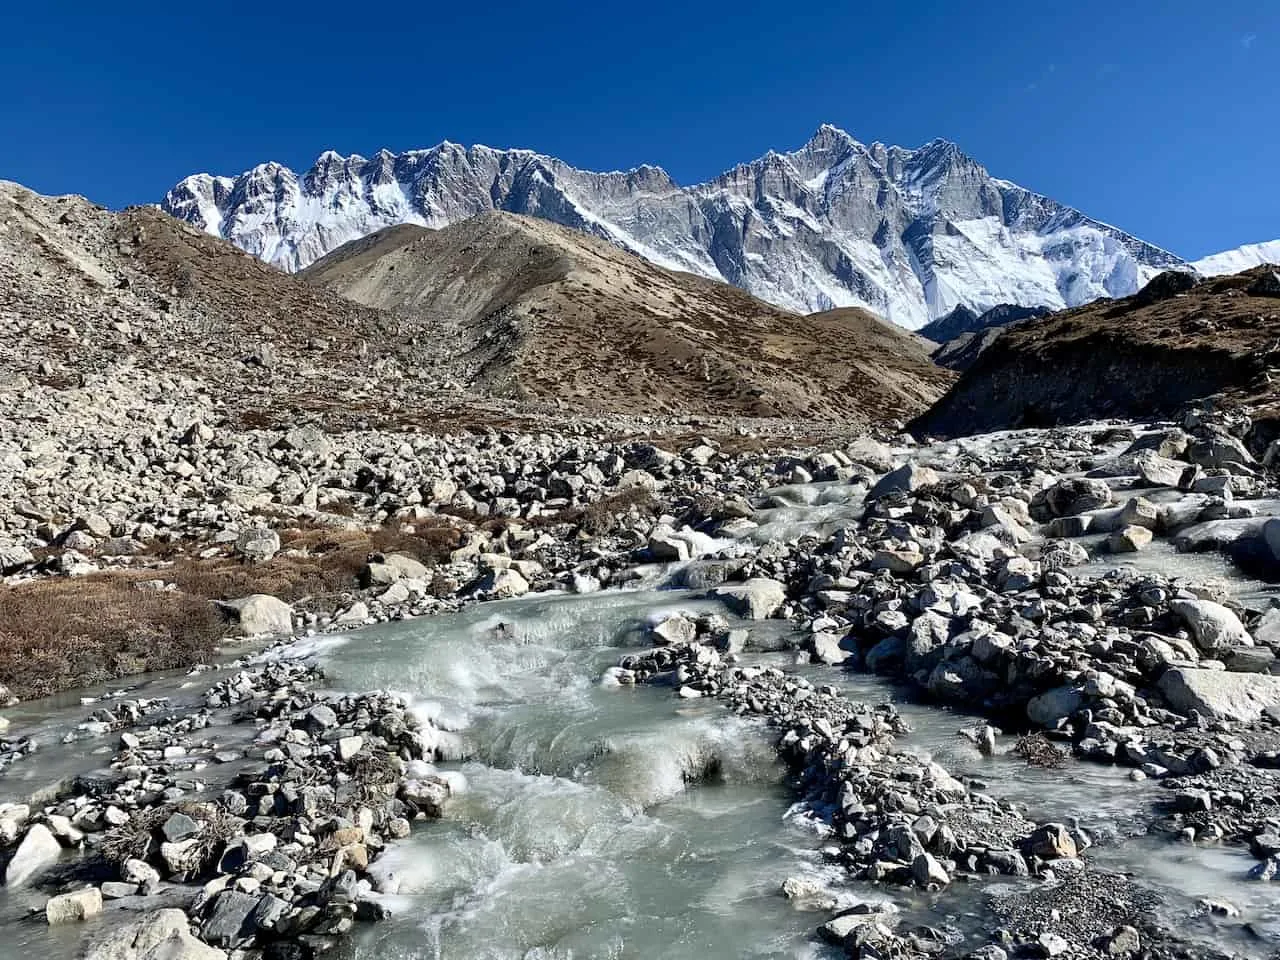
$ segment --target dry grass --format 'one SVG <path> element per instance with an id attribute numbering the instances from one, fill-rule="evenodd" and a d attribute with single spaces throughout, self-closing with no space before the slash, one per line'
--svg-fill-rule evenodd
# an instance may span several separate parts
<path id="1" fill-rule="evenodd" d="M 181 557 L 162 575 L 185 593 L 211 600 L 228 600 L 256 593 L 266 593 L 291 603 L 303 600 L 330 597 L 356 589 L 359 573 L 372 553 L 401 553 L 412 557 L 430 567 L 447 561 L 452 550 L 460 546 L 460 528 L 438 520 L 420 522 L 415 525 L 387 525 L 368 530 L 337 529 L 323 526 L 306 526 L 281 531 L 282 553 L 263 563 L 248 565 L 227 557 L 204 560 Z"/>
<path id="2" fill-rule="evenodd" d="M 242 833 L 244 822 L 216 804 L 184 801 L 175 804 L 158 806 L 135 812 L 127 823 L 108 831 L 103 837 L 100 849 L 104 858 L 113 863 L 121 864 L 130 859 L 148 860 L 164 840 L 160 830 L 171 815 L 178 811 L 191 816 L 201 827 L 197 837 L 198 842 L 189 860 L 193 867 L 188 876 L 197 876 L 209 869 L 224 850 L 228 842 Z"/>
<path id="3" fill-rule="evenodd" d="M 557 521 L 576 524 L 586 533 L 596 536 L 612 533 L 622 525 L 625 518 L 642 518 L 655 516 L 658 505 L 653 493 L 646 488 L 637 485 L 628 487 L 572 511 L 564 511 L 556 517 Z"/>
<path id="4" fill-rule="evenodd" d="M 421 522 L 412 528 L 394 524 L 369 530 L 350 530 L 311 526 L 281 531 L 283 553 L 264 563 L 249 566 L 231 558 L 199 559 L 171 552 L 172 565 L 161 569 L 137 569 L 70 579 L 52 579 L 0 589 L 0 681 L 23 700 L 150 670 L 184 667 L 209 658 L 227 627 L 210 602 L 266 593 L 291 603 L 308 600 L 324 602 L 357 589 L 359 575 L 370 553 L 404 553 L 431 567 L 445 560 L 460 543 L 460 529 L 438 520 Z M 139 589 L 138 582 L 155 578 L 174 583 L 177 591 Z"/>
<path id="5" fill-rule="evenodd" d="M 210 656 L 225 628 L 221 618 L 205 600 L 181 593 L 139 590 L 131 579 L 105 575 L 80 579 L 50 580 L 0 589 L 0 680 L 22 699 L 42 696 L 75 686 L 99 682 L 149 670 L 186 666 Z"/>

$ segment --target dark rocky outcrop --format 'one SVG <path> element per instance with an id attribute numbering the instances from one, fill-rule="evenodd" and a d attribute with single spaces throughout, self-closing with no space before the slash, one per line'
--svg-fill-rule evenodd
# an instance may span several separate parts
<path id="1" fill-rule="evenodd" d="M 1273 300 L 1254 293 L 1269 268 L 1257 269 L 1196 284 L 1180 275 L 1159 276 L 1140 293 L 1120 301 L 1093 304 L 1005 330 L 939 402 L 912 425 L 916 430 L 935 435 L 963 435 L 1004 428 L 1056 425 L 1104 417 L 1143 418 L 1170 415 L 1189 402 L 1212 397 L 1249 404 L 1264 402 L 1273 392 L 1267 371 L 1280 364 L 1280 317 Z"/>

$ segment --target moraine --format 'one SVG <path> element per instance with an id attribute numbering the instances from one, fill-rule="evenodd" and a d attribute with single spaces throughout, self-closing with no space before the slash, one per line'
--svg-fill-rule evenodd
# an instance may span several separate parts
<path id="1" fill-rule="evenodd" d="M 1274 950 L 1278 919 L 1266 885 L 1244 879 L 1257 861 L 1236 842 L 1179 844 L 1162 836 L 1162 774 L 1131 782 L 1137 764 L 1068 760 L 1061 770 L 1028 766 L 1010 752 L 1014 737 L 1001 735 L 990 758 L 955 732 L 979 722 L 973 716 L 912 702 L 909 674 L 887 669 L 888 679 L 810 662 L 816 636 L 853 619 L 845 596 L 879 584 L 889 591 L 919 591 L 910 574 L 941 549 L 906 535 L 912 513 L 884 516 L 954 474 L 1025 477 L 1056 458 L 1120 456 L 1132 436 L 1093 434 L 1003 435 L 892 453 L 938 472 L 902 499 L 888 494 L 868 510 L 869 481 L 808 482 L 821 463 L 779 465 L 784 485 L 761 495 L 754 531 L 739 523 L 741 541 L 725 548 L 756 565 L 758 574 L 788 572 L 788 620 L 739 621 L 723 603 L 675 586 L 701 568 L 642 566 L 630 589 L 530 596 L 299 643 L 292 652 L 321 662 L 330 692 L 394 689 L 435 738 L 436 769 L 454 790 L 439 819 L 423 821 L 370 864 L 368 898 L 390 910 L 386 923 L 356 926 L 348 947 L 357 957 L 792 956 L 868 955 L 879 945 L 906 952 L 973 949 L 1001 926 L 1018 926 L 1028 949 L 1086 955 L 1093 945 L 1070 939 L 1077 928 L 1036 913 L 1036 891 L 1070 889 L 1089 905 L 1109 883 L 1132 915 L 1162 924 L 1171 940 L 1153 942 L 1158 956 L 1180 936 L 1205 949 L 1261 955 Z M 878 846 L 839 843 L 860 836 L 869 815 L 840 810 L 836 835 L 828 822 L 840 769 L 813 766 L 834 745 L 787 729 L 817 701 L 825 711 L 801 730 L 834 729 L 832 717 L 865 723 L 868 770 L 888 764 L 901 774 L 900 798 L 941 789 L 949 799 L 940 821 L 959 810 L 997 817 L 1009 834 L 987 840 L 1001 857 L 947 866 L 933 831 L 900 833 L 907 869 L 924 871 L 904 883 Z M 43 747 L 5 772 L 4 797 L 17 799 L 44 778 L 88 771 L 108 758 L 111 739 L 56 743 L 87 711 L 84 707 L 32 704 L 13 714 L 9 736 L 39 726 Z M 894 532 L 874 550 L 890 553 L 877 580 L 806 570 L 827 538 L 857 536 L 877 511 Z M 5 893 L 0 908 L 15 930 L 0 955 L 72 956 L 86 930 L 16 921 L 46 898 L 22 887 Z M 1159 576 L 1229 576 L 1236 599 L 1262 611 L 1275 592 L 1263 582 L 1245 581 L 1223 560 L 1162 553 Z M 1096 559 L 1051 582 L 1054 589 L 1124 592 L 1133 577 L 1105 575 L 1127 562 L 1088 541 Z M 221 674 L 154 679 L 136 694 L 193 704 Z M 952 492 L 979 514 L 996 504 L 983 530 L 1035 529 L 1011 504 Z M 1039 877 L 1004 876 L 987 868 L 1013 852 Z M 656 631 L 683 629 L 691 623 L 691 642 L 650 647 Z M 1254 736 L 1276 736 L 1262 728 L 1222 727 L 1252 743 L 1224 753 L 1258 751 Z M 1118 507 L 1152 487 L 1117 482 L 1111 497 Z M 748 631 L 736 664 L 723 655 L 736 629 Z M 1006 579 L 1032 573 L 996 548 Z M 90 937 L 122 921 L 110 909 L 87 929 Z M 1114 954 L 1128 942 L 1119 925 L 1106 936 Z M 878 932 L 865 943 L 847 930 L 873 926 Z M 779 735 L 793 775 L 774 756 Z M 984 469 L 958 470 L 964 457 L 984 462 Z M 655 675 L 662 683 L 616 683 Z M 933 694 L 947 692 L 945 670 Z M 1008 601 L 986 598 L 989 612 Z"/>

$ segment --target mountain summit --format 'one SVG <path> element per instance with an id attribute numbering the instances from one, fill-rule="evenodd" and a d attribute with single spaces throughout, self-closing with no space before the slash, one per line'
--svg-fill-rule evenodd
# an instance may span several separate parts
<path id="1" fill-rule="evenodd" d="M 937 139 L 917 149 L 861 143 L 839 128 L 824 124 L 802 148 L 790 153 L 771 152 L 702 184 L 682 188 L 663 169 L 645 165 L 626 172 L 594 173 L 530 151 L 442 143 L 430 149 L 345 157 L 328 150 L 302 175 L 276 163 L 262 164 L 234 178 L 197 174 L 181 181 L 164 198 L 163 209 L 288 271 L 300 270 L 343 244 L 388 226 L 405 223 L 440 228 L 493 209 L 548 219 L 604 239 L 662 266 L 732 283 L 766 301 L 801 312 L 860 305 L 904 327 L 917 328 L 963 305 L 979 314 L 1001 303 L 1057 309 L 1133 293 L 1160 271 L 1185 266 L 1181 258 L 1041 195 L 995 177 L 953 143 Z"/>

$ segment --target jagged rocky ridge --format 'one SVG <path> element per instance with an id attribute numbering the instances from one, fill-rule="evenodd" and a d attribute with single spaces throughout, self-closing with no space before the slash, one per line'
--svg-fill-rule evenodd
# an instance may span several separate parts
<path id="1" fill-rule="evenodd" d="M 931 322 L 919 331 L 920 335 L 941 345 L 967 334 L 976 333 L 995 327 L 1000 327 L 1023 320 L 1043 316 L 1050 312 L 1046 307 L 1025 307 L 1013 304 L 1000 304 L 980 314 L 962 305 L 957 307 L 945 316 Z"/>
<path id="2" fill-rule="evenodd" d="M 287 270 L 299 270 L 342 244 L 400 222 L 440 227 L 495 209 L 542 217 L 601 237 L 664 266 L 730 282 L 778 306 L 803 312 L 860 305 L 904 327 L 917 328 L 962 304 L 980 313 L 1002 302 L 1058 309 L 1134 292 L 1160 270 L 1185 266 L 1180 258 L 1058 202 L 996 177 L 950 142 L 937 139 L 916 150 L 864 143 L 826 124 L 799 151 L 768 154 L 705 183 L 683 188 L 659 167 L 644 166 L 625 172 L 593 173 L 527 150 L 503 150 L 445 142 L 427 150 L 345 157 L 329 150 L 301 175 L 277 163 L 264 163 L 234 178 L 199 173 L 183 180 L 165 195 L 163 209 Z"/>

